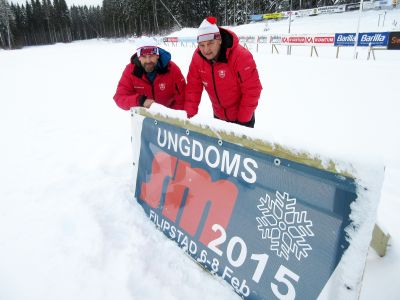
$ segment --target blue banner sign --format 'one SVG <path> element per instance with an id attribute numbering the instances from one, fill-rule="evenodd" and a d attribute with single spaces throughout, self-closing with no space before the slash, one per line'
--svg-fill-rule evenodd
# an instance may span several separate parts
<path id="1" fill-rule="evenodd" d="M 354 33 L 336 33 L 335 36 L 334 46 L 354 46 L 355 42 L 355 38 L 356 34 Z"/>
<path id="2" fill-rule="evenodd" d="M 331 276 L 348 246 L 345 229 L 349 224 L 350 205 L 355 200 L 357 187 L 353 179 L 252 150 L 149 118 L 145 118 L 142 125 L 139 161 L 135 195 L 151 221 L 169 238 L 175 242 L 208 271 L 226 280 L 241 297 L 254 300 L 269 299 L 316 299 Z"/>
<path id="3" fill-rule="evenodd" d="M 359 33 L 358 37 L 358 41 L 357 45 L 363 47 L 367 47 L 371 45 L 373 47 L 385 47 L 388 45 L 389 37 L 389 32 L 370 32 L 368 33 Z M 335 39 L 334 46 L 354 46 L 356 35 L 356 33 L 335 33 Z"/>
<path id="4" fill-rule="evenodd" d="M 360 33 L 358 37 L 358 45 L 361 46 L 370 46 L 370 45 L 374 47 L 385 47 L 388 45 L 389 37 L 389 32 L 371 32 L 367 33 Z"/>

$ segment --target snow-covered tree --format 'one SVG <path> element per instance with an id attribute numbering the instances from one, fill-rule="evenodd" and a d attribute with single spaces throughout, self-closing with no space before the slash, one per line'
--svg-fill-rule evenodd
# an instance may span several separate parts
<path id="1" fill-rule="evenodd" d="M 0 46 L 4 48 L 8 48 L 11 49 L 12 47 L 12 40 L 11 23 L 15 18 L 15 17 L 12 12 L 9 3 L 5 0 L 0 0 Z"/>

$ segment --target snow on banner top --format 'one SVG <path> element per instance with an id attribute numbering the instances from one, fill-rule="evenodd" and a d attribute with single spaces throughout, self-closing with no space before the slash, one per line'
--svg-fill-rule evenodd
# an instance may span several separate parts
<path id="1" fill-rule="evenodd" d="M 165 113 L 155 112 L 155 113 L 143 108 L 134 108 L 135 112 L 145 117 L 149 117 L 170 124 L 179 126 L 211 137 L 215 137 L 235 144 L 239 144 L 247 148 L 256 150 L 270 155 L 289 160 L 339 175 L 351 178 L 356 178 L 355 171 L 353 167 L 349 165 L 344 168 L 331 159 L 324 159 L 320 156 L 314 155 L 308 152 L 295 150 L 275 143 L 271 143 L 265 140 L 250 137 L 243 134 L 241 135 L 234 131 L 228 132 L 221 129 L 213 128 L 208 125 L 198 125 L 185 119 L 183 119 L 178 116 L 171 116 Z"/>

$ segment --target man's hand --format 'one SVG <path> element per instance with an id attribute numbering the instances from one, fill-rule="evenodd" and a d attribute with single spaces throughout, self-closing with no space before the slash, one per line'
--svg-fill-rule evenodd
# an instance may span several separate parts
<path id="1" fill-rule="evenodd" d="M 151 108 L 150 107 L 154 101 L 153 99 L 146 99 L 143 104 L 143 107 L 147 108 Z"/>

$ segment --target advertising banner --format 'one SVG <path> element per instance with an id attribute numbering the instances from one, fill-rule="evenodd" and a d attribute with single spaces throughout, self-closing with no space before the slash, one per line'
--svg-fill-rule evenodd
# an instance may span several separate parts
<path id="1" fill-rule="evenodd" d="M 179 42 L 184 43 L 197 43 L 197 41 L 196 37 L 164 37 L 163 40 L 164 43 L 169 43 L 167 42 L 175 43 Z"/>
<path id="2" fill-rule="evenodd" d="M 257 41 L 257 43 L 270 43 L 270 41 L 271 37 L 269 36 L 258 36 Z"/>
<path id="3" fill-rule="evenodd" d="M 164 37 L 163 40 L 163 42 L 176 42 L 174 43 L 178 42 L 178 37 Z"/>
<path id="4" fill-rule="evenodd" d="M 178 40 L 179 42 L 186 43 L 197 43 L 197 38 L 195 37 L 179 37 Z"/>
<path id="5" fill-rule="evenodd" d="M 275 34 L 276 35 L 271 35 L 269 36 L 269 40 L 268 42 L 272 44 L 281 44 L 284 42 L 282 41 L 284 36 L 283 35 Z"/>
<path id="6" fill-rule="evenodd" d="M 346 11 L 348 11 L 359 10 L 360 6 L 360 3 L 353 3 L 351 4 L 346 4 Z"/>
<path id="7" fill-rule="evenodd" d="M 263 19 L 263 15 L 261 14 L 257 14 L 259 15 L 250 15 L 250 21 L 255 22 L 264 20 Z"/>
<path id="8" fill-rule="evenodd" d="M 318 9 L 316 8 L 312 8 L 314 9 L 307 9 L 299 10 L 295 12 L 295 15 L 301 17 L 309 16 L 318 14 Z"/>
<path id="9" fill-rule="evenodd" d="M 334 44 L 335 36 L 334 34 L 303 34 L 305 35 L 299 34 L 283 34 L 279 35 L 277 34 L 275 35 L 270 35 L 267 42 L 273 44 L 291 45 L 308 46 L 331 46 Z"/>
<path id="10" fill-rule="evenodd" d="M 263 19 L 268 19 L 266 20 L 272 19 L 276 19 L 283 18 L 284 16 L 284 14 L 282 13 L 270 13 L 268 14 L 263 14 Z"/>
<path id="11" fill-rule="evenodd" d="M 390 32 L 389 36 L 388 47 L 386 47 L 390 50 L 400 50 L 400 32 Z"/>
<path id="12" fill-rule="evenodd" d="M 363 10 L 370 10 L 375 8 L 375 4 L 374 1 L 364 1 L 363 4 Z"/>
<path id="13" fill-rule="evenodd" d="M 345 230 L 350 223 L 350 207 L 357 197 L 358 186 L 353 179 L 300 163 L 253 150 L 147 117 L 135 129 L 138 135 L 133 137 L 135 151 L 139 151 L 138 162 L 133 162 L 137 171 L 135 197 L 146 213 L 151 222 L 208 271 L 226 280 L 240 296 L 246 299 L 317 299 L 334 272 L 349 245 Z"/>
<path id="14" fill-rule="evenodd" d="M 391 1 L 389 0 L 377 0 L 379 1 L 374 1 L 374 8 L 378 9 L 387 8 L 391 7 Z"/>
<path id="15" fill-rule="evenodd" d="M 240 42 L 243 43 L 255 43 L 257 39 L 256 36 L 240 36 L 238 37 Z"/>
<path id="16" fill-rule="evenodd" d="M 389 40 L 389 32 L 362 32 L 358 34 L 358 41 L 357 46 L 364 47 L 370 47 L 368 46 L 377 47 L 387 47 Z M 356 38 L 356 33 L 335 33 L 335 41 L 334 45 L 343 47 L 354 46 L 354 42 Z"/>
<path id="17" fill-rule="evenodd" d="M 385 47 L 388 45 L 389 37 L 389 32 L 369 32 L 367 33 L 359 33 L 358 37 L 358 41 L 357 45 L 362 47 L 366 47 L 370 46 L 375 47 Z M 356 34 L 354 33 L 335 33 L 335 39 L 334 46 L 354 46 Z"/>
<path id="18" fill-rule="evenodd" d="M 370 32 L 368 33 L 360 33 L 358 37 L 358 45 L 361 46 L 384 47 L 387 47 L 389 38 L 389 33 L 387 32 Z"/>
<path id="19" fill-rule="evenodd" d="M 346 9 L 345 5 L 339 5 L 337 6 L 329 6 L 319 7 L 317 8 L 319 13 L 320 14 L 324 14 L 337 13 L 344 12 Z"/>
<path id="20" fill-rule="evenodd" d="M 313 37 L 313 41 L 314 45 L 323 45 L 332 46 L 334 43 L 334 34 L 326 34 L 324 35 L 318 35 Z"/>
<path id="21" fill-rule="evenodd" d="M 356 34 L 354 33 L 336 33 L 335 36 L 334 46 L 354 46 L 355 44 L 355 38 Z"/>

